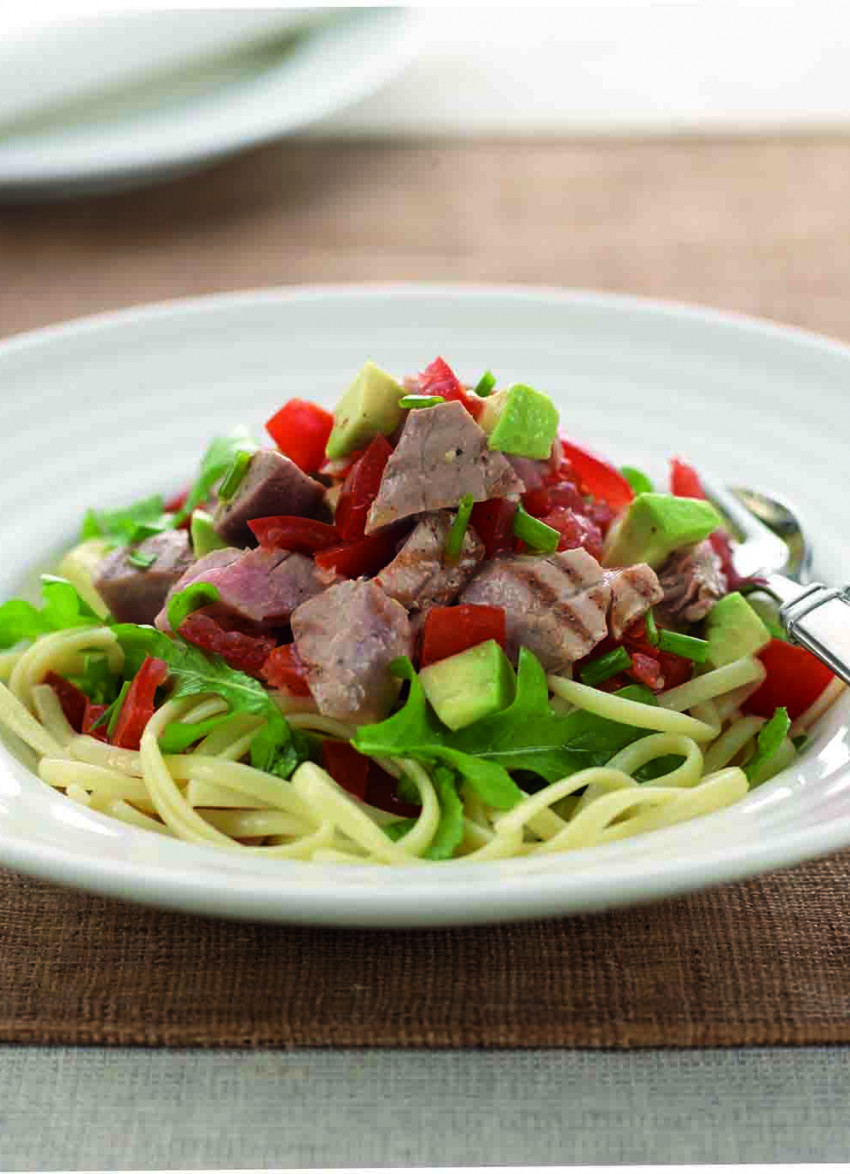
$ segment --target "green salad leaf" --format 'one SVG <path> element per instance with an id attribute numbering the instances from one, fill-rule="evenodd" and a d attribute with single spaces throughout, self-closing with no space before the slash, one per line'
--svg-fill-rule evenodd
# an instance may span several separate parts
<path id="1" fill-rule="evenodd" d="M 113 630 L 125 653 L 125 676 L 134 676 L 146 656 L 158 657 L 167 663 L 173 687 L 171 699 L 214 693 L 228 702 L 231 711 L 253 714 L 266 719 L 266 725 L 259 729 L 251 744 L 251 762 L 257 769 L 288 778 L 297 766 L 309 756 L 309 741 L 298 732 L 292 731 L 267 691 L 259 681 L 228 666 L 220 657 L 207 655 L 199 649 L 178 639 L 173 639 L 155 628 L 130 624 L 115 624 Z"/>
<path id="2" fill-rule="evenodd" d="M 46 574 L 41 576 L 43 606 L 39 608 L 31 603 L 21 599 L 13 599 L 0 606 L 0 648 L 9 648 L 26 639 L 34 639 L 47 633 L 69 628 L 101 624 L 102 622 L 69 581 L 60 577 Z"/>
<path id="3" fill-rule="evenodd" d="M 199 474 L 189 493 L 183 506 L 175 516 L 175 524 L 179 525 L 189 516 L 196 507 L 205 504 L 209 498 L 215 485 L 227 474 L 239 454 L 244 453 L 252 454 L 258 450 L 258 445 L 245 428 L 238 428 L 226 436 L 214 438 L 208 447 L 202 459 Z"/>
<path id="4" fill-rule="evenodd" d="M 157 494 L 134 503 L 123 509 L 112 511 L 97 511 L 89 508 L 84 518 L 79 539 L 85 541 L 94 538 L 105 538 L 119 545 L 134 545 L 175 525 L 175 515 L 165 512 L 162 496 Z"/>
<path id="5" fill-rule="evenodd" d="M 176 633 L 188 615 L 197 610 L 220 599 L 220 593 L 214 585 L 203 581 L 191 582 L 187 587 L 173 595 L 168 602 L 167 609 L 168 622 Z"/>
<path id="6" fill-rule="evenodd" d="M 604 765 L 618 750 L 645 735 L 646 731 L 578 710 L 566 715 L 556 714 L 550 705 L 545 672 L 536 657 L 524 647 L 519 654 L 516 694 L 510 706 L 453 733 L 442 724 L 429 706 L 413 667 L 407 657 L 394 662 L 394 672 L 410 682 L 409 696 L 401 709 L 383 722 L 359 728 L 352 743 L 360 752 L 380 757 L 408 757 L 422 762 L 447 766 L 464 778 L 490 806 L 508 810 L 523 797 L 509 771 L 530 772 L 549 783 L 591 766 Z M 655 703 L 651 691 L 635 684 L 619 691 L 617 695 L 646 703 Z"/>
<path id="7" fill-rule="evenodd" d="M 203 721 L 190 723 L 178 722 L 169 723 L 165 728 L 159 739 L 159 746 L 163 753 L 177 754 L 184 752 L 215 729 L 224 721 L 229 718 L 230 714 L 222 714 Z"/>
<path id="8" fill-rule="evenodd" d="M 119 688 L 120 676 L 111 670 L 106 654 L 92 652 L 83 655 L 83 673 L 67 678 L 96 705 L 110 705 L 114 700 Z"/>
<path id="9" fill-rule="evenodd" d="M 454 771 L 442 766 L 437 766 L 432 769 L 431 775 L 438 798 L 441 813 L 438 825 L 431 843 L 423 854 L 424 858 L 435 860 L 450 860 L 463 838 L 463 805 L 458 790 L 458 778 Z M 399 840 L 416 825 L 417 817 L 400 819 L 384 827 L 385 834 L 393 841 Z M 415 801 L 419 800 L 418 788 L 416 792 Z M 412 800 L 413 795 L 405 791 Z"/>
<path id="10" fill-rule="evenodd" d="M 771 760 L 778 752 L 790 729 L 791 723 L 786 707 L 775 708 L 773 716 L 759 731 L 755 753 L 743 768 L 750 783 L 764 781 L 765 771 Z"/>

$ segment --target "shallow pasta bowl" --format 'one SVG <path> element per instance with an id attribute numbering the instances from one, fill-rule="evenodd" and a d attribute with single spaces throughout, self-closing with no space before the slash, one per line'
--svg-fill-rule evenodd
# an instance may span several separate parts
<path id="1" fill-rule="evenodd" d="M 419 369 L 439 352 L 472 380 L 489 366 L 503 382 L 523 380 L 556 398 L 566 432 L 622 463 L 640 464 L 661 479 L 668 457 L 681 454 L 725 482 L 741 481 L 794 502 L 811 536 L 818 576 L 828 582 L 850 581 L 850 547 L 839 480 L 850 423 L 845 391 L 850 374 L 850 348 L 802 332 L 711 311 L 615 296 L 528 289 L 399 286 L 281 290 L 180 302 L 90 319 L 24 336 L 0 346 L 0 384 L 3 400 L 0 599 L 19 593 L 73 541 L 84 509 L 180 487 L 209 437 L 242 422 L 256 429 L 287 398 L 299 394 L 329 405 L 367 356 L 398 373 Z M 558 856 L 397 869 L 267 860 L 166 840 L 79 807 L 41 782 L 10 750 L 0 746 L 0 864 L 55 881 L 145 903 L 227 917 L 337 925 L 406 926 L 447 925 L 574 913 L 665 897 L 796 863 L 850 845 L 850 705 L 845 694 L 819 723 L 812 745 L 793 766 L 725 811 L 628 840 Z"/>

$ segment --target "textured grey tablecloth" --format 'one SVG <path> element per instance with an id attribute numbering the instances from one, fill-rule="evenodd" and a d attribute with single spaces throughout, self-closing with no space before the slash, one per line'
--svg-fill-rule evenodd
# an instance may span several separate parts
<path id="1" fill-rule="evenodd" d="M 604 1052 L 339 1051 L 251 1052 L 17 1048 L 0 1048 L 0 1166 L 1 1170 L 315 1167 L 788 1162 L 838 1161 L 850 1157 L 850 1050 L 835 1048 Z"/>

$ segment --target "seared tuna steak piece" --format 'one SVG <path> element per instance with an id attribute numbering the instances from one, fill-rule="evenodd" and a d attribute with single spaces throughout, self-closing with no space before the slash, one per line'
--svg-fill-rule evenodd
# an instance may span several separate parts
<path id="1" fill-rule="evenodd" d="M 256 540 L 247 524 L 249 520 L 276 515 L 300 516 L 318 519 L 324 512 L 324 490 L 322 485 L 301 471 L 289 458 L 274 450 L 261 450 L 253 456 L 243 479 L 230 500 L 219 502 L 214 517 L 214 530 L 229 545 L 243 547 L 256 545 Z"/>
<path id="2" fill-rule="evenodd" d="M 696 622 L 704 618 L 715 604 L 728 590 L 727 578 L 722 569 L 720 560 L 710 542 L 706 540 L 693 547 L 678 551 L 671 555 L 657 573 L 663 592 L 663 611 L 672 618 L 679 618 L 688 622 Z"/>
<path id="3" fill-rule="evenodd" d="M 192 560 L 187 533 L 182 530 L 168 530 L 152 536 L 134 548 L 123 547 L 109 554 L 100 565 L 93 584 L 107 605 L 113 617 L 119 622 L 151 624 L 163 605 L 169 591 L 180 578 Z M 134 555 L 140 562 L 153 558 L 149 566 L 144 567 L 129 560 Z"/>
<path id="4" fill-rule="evenodd" d="M 448 512 L 439 512 L 422 517 L 394 559 L 376 576 L 375 581 L 388 596 L 395 599 L 410 611 L 419 611 L 435 604 L 444 605 L 453 602 L 484 556 L 484 546 L 471 527 L 466 528 L 459 559 L 448 562 L 444 557 L 445 544 L 453 523 L 453 515 Z"/>
<path id="5" fill-rule="evenodd" d="M 300 606 L 290 618 L 297 653 L 306 667 L 309 686 L 321 713 L 341 720 L 359 723 L 380 721 L 388 715 L 398 695 L 399 683 L 390 673 L 389 665 L 397 656 L 412 655 L 412 638 L 409 620 L 403 607 L 384 593 L 373 581 L 359 580 L 340 583 Z"/>
<path id="6" fill-rule="evenodd" d="M 654 571 L 646 564 L 641 564 L 605 572 L 604 577 L 606 582 L 611 589 L 611 604 L 609 618 L 610 635 L 618 641 L 627 628 L 663 598 L 664 592 Z"/>
<path id="7" fill-rule="evenodd" d="M 523 492 L 523 485 L 503 453 L 488 450 L 488 437 L 459 401 L 449 401 L 430 408 L 410 411 L 395 449 L 387 462 L 378 493 L 370 509 L 366 530 L 367 534 L 398 520 L 415 514 L 456 507 L 463 496 L 470 493 L 476 502 Z"/>
<path id="8" fill-rule="evenodd" d="M 611 590 L 597 561 L 583 549 L 578 548 L 545 556 L 511 556 L 487 561 L 461 594 L 461 602 L 502 606 L 506 612 L 508 654 L 515 662 L 520 646 L 528 646 L 548 672 L 559 672 L 586 655 L 607 635 L 607 614 L 611 600 Z"/>
<path id="9" fill-rule="evenodd" d="M 224 615 L 263 627 L 276 627 L 286 624 L 295 608 L 324 590 L 326 585 L 320 578 L 312 560 L 302 554 L 264 548 L 232 552 L 216 551 L 198 562 L 183 579 L 181 589 L 191 582 L 207 582 L 218 590 L 220 599 L 208 608 L 209 614 Z M 162 630 L 170 631 L 165 608 L 155 621 Z M 214 557 L 232 553 L 237 556 L 233 559 L 220 558 L 216 564 Z M 207 565 L 202 570 L 198 570 L 203 562 Z"/>

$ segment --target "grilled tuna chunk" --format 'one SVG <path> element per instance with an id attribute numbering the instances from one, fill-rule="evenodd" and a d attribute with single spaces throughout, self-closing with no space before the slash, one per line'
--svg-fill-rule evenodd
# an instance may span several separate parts
<path id="1" fill-rule="evenodd" d="M 375 581 L 385 593 L 410 611 L 419 611 L 436 604 L 445 605 L 453 602 L 484 556 L 484 547 L 472 528 L 467 526 L 460 555 L 455 562 L 446 561 L 443 554 L 454 516 L 448 512 L 438 512 L 423 517 L 406 540 L 396 556 L 376 577 Z"/>
<path id="2" fill-rule="evenodd" d="M 412 654 L 412 637 L 408 617 L 403 607 L 384 593 L 373 581 L 359 580 L 339 583 L 297 608 L 290 619 L 297 652 L 306 667 L 309 686 L 321 713 L 341 720 L 355 722 L 375 722 L 387 717 L 398 695 L 399 683 L 390 673 L 389 666 L 395 657 Z"/>
<path id="3" fill-rule="evenodd" d="M 192 560 L 187 533 L 181 530 L 168 530 L 150 537 L 134 548 L 124 547 L 109 554 L 100 565 L 93 584 L 117 621 L 141 624 L 151 624 L 163 605 L 169 591 L 180 578 Z M 134 565 L 128 558 L 133 554 L 155 558 L 147 568 Z"/>
<path id="4" fill-rule="evenodd" d="M 605 572 L 604 578 L 611 590 L 611 604 L 609 616 L 610 635 L 619 640 L 627 628 L 663 598 L 664 592 L 654 571 L 646 564 L 641 564 Z"/>
<path id="5" fill-rule="evenodd" d="M 243 547 L 256 545 L 256 540 L 247 524 L 249 520 L 274 515 L 302 516 L 314 519 L 325 515 L 323 486 L 303 472 L 287 457 L 273 450 L 261 450 L 252 457 L 245 475 L 231 500 L 218 503 L 214 517 L 214 530 L 228 545 Z"/>
<path id="6" fill-rule="evenodd" d="M 706 540 L 693 547 L 674 552 L 659 570 L 658 575 L 663 592 L 663 611 L 672 618 L 679 618 L 688 622 L 696 622 L 704 618 L 715 604 L 728 590 L 727 578 L 721 568 L 721 562 L 710 542 Z"/>
<path id="7" fill-rule="evenodd" d="M 245 551 L 222 550 L 213 552 L 193 565 L 175 587 L 175 592 L 194 582 L 206 582 L 218 588 L 220 599 L 208 608 L 208 614 L 228 616 L 262 627 L 276 627 L 287 623 L 293 610 L 307 600 L 323 591 L 327 585 L 320 578 L 312 560 L 303 555 L 286 551 L 259 548 Z M 170 632 L 165 607 L 156 619 L 157 627 Z"/>
<path id="8" fill-rule="evenodd" d="M 506 612 L 508 653 L 515 661 L 521 646 L 526 646 L 536 655 L 548 672 L 559 672 L 589 653 L 607 634 L 606 618 L 611 600 L 611 590 L 597 561 L 581 548 L 545 556 L 511 556 L 487 561 L 461 594 L 461 602 L 502 606 Z"/>
<path id="9" fill-rule="evenodd" d="M 400 519 L 420 513 L 455 507 L 464 495 L 471 494 L 475 502 L 523 492 L 523 484 L 503 454 L 488 449 L 486 435 L 459 401 L 449 401 L 427 409 L 414 410 L 409 413 L 396 447 L 385 468 L 378 494 L 370 509 L 366 531 L 370 533 Z"/>

